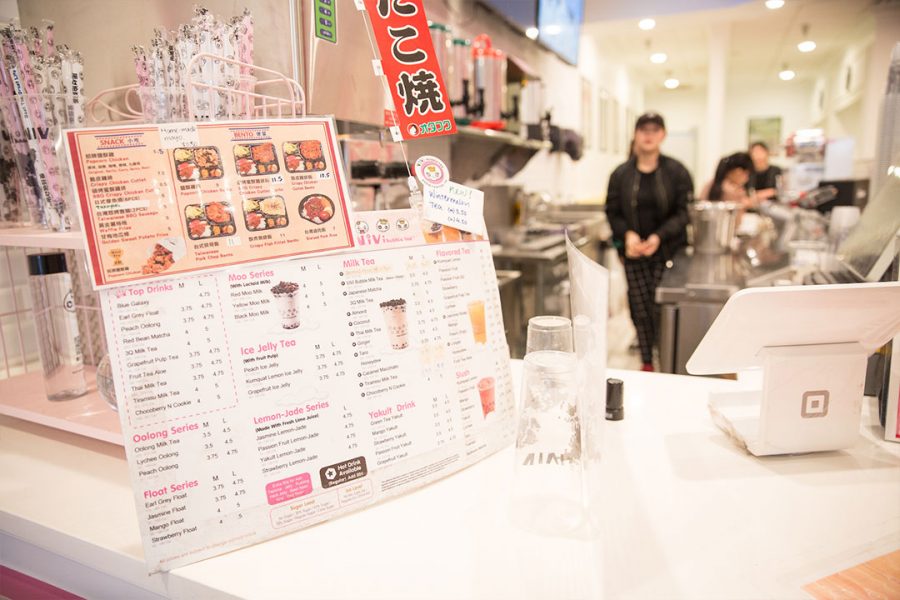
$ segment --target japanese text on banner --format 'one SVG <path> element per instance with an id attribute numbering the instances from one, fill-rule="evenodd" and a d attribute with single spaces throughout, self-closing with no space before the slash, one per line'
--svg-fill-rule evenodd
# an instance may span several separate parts
<path id="1" fill-rule="evenodd" d="M 404 139 L 412 139 L 456 133 L 456 125 L 445 86 L 430 35 L 424 9 L 421 0 L 364 0 L 381 57 L 383 70 L 396 109 L 398 125 Z"/>

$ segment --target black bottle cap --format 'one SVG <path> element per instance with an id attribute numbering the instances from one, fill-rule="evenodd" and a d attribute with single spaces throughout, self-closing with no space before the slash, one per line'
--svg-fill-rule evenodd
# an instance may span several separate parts
<path id="1" fill-rule="evenodd" d="M 36 254 L 28 255 L 28 262 L 29 274 L 33 276 L 40 275 L 51 275 L 53 274 L 67 272 L 67 267 L 66 258 L 64 253 L 46 253 L 44 254 Z"/>
<path id="2" fill-rule="evenodd" d="M 609 378 L 607 381 L 606 406 L 606 419 L 616 421 L 624 419 L 623 394 L 624 385 L 622 380 L 613 378 Z"/>

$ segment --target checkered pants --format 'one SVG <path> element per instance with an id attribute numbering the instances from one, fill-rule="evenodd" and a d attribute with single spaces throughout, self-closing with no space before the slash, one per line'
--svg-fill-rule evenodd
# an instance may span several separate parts
<path id="1" fill-rule="evenodd" d="M 624 267 L 628 288 L 628 302 L 632 320 L 636 328 L 642 361 L 644 363 L 652 363 L 653 347 L 657 340 L 659 325 L 659 307 L 655 301 L 655 292 L 660 282 L 665 266 L 663 258 L 658 254 L 654 256 L 637 259 L 624 258 Z"/>

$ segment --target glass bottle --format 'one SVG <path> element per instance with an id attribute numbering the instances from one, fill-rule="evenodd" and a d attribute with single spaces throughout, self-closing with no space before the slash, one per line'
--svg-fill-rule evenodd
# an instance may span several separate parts
<path id="1" fill-rule="evenodd" d="M 87 389 L 84 371 L 83 357 L 71 277 L 67 270 L 65 253 L 48 253 L 28 255 L 29 279 L 33 302 L 33 309 L 47 396 L 51 400 L 66 400 L 86 394 Z"/>

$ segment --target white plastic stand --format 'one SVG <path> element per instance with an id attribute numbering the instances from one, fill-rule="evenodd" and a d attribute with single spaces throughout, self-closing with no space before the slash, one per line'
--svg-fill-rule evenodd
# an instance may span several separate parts
<path id="1" fill-rule="evenodd" d="M 749 369 L 761 370 L 762 377 L 748 377 L 755 385 L 749 391 L 711 394 L 709 405 L 714 421 L 738 443 L 757 456 L 847 449 L 858 441 L 867 357 L 900 331 L 900 283 L 877 283 L 824 286 L 756 288 L 743 290 L 731 297 L 687 363 L 687 371 L 693 374 L 710 374 L 743 372 Z"/>
<path id="2" fill-rule="evenodd" d="M 763 365 L 763 388 L 757 391 L 713 392 L 710 396 L 710 408 L 713 414 L 731 422 L 729 433 L 738 440 L 752 453 L 758 456 L 844 449 L 852 446 L 858 437 L 867 355 L 865 349 L 857 343 L 762 348 L 760 352 Z"/>

